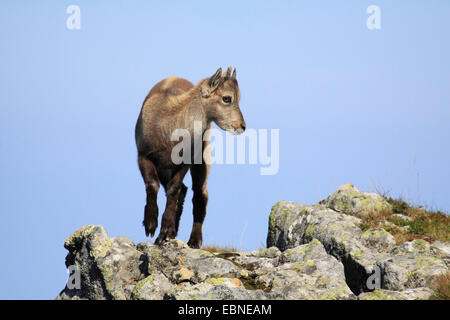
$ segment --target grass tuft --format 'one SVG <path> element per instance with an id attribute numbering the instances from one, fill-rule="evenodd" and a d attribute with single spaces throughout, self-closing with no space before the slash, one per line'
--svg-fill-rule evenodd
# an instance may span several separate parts
<path id="1" fill-rule="evenodd" d="M 208 245 L 203 247 L 200 249 L 207 251 L 211 253 L 228 253 L 237 252 L 237 249 L 233 246 L 227 246 L 223 247 L 218 245 Z"/>
<path id="2" fill-rule="evenodd" d="M 435 291 L 434 292 L 430 297 L 431 300 L 450 300 L 450 272 L 445 273 L 447 274 L 442 274 L 436 278 L 434 286 L 431 288 Z"/>
<path id="3" fill-rule="evenodd" d="M 433 211 L 411 205 L 400 199 L 395 199 L 385 196 L 383 197 L 391 204 L 391 208 L 376 212 L 371 212 L 364 215 L 360 215 L 361 221 L 360 228 L 364 231 L 371 228 L 381 227 L 393 235 L 398 244 L 416 239 L 422 239 L 429 242 L 437 240 L 446 242 L 450 240 L 450 217 L 441 211 Z M 394 214 L 399 214 L 409 218 L 409 220 L 403 219 Z"/>

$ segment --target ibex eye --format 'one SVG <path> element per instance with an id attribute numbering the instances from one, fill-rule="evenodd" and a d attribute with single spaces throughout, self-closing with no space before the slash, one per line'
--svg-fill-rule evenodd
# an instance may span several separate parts
<path id="1" fill-rule="evenodd" d="M 222 98 L 223 102 L 227 104 L 231 103 L 232 98 L 230 97 L 232 96 L 223 96 Z"/>

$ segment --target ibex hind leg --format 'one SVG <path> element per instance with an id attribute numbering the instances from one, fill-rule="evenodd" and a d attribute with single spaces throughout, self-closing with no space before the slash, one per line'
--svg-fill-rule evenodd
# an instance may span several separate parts
<path id="1" fill-rule="evenodd" d="M 175 225 L 176 232 L 178 233 L 180 219 L 182 214 L 183 210 L 184 203 L 187 191 L 187 187 L 183 184 L 182 184 L 178 200 L 177 205 L 177 207 Z"/>
<path id="2" fill-rule="evenodd" d="M 162 220 L 160 232 L 154 244 L 160 245 L 166 241 L 175 238 L 177 233 L 176 227 L 177 223 L 177 214 L 178 214 L 180 194 L 185 192 L 185 187 L 183 183 L 183 179 L 189 167 L 188 165 L 183 165 L 178 167 L 169 181 L 166 184 L 163 180 L 163 186 L 165 187 L 167 200 L 166 203 L 166 207 L 162 217 Z"/>
<path id="3" fill-rule="evenodd" d="M 156 168 L 153 162 L 142 155 L 138 155 L 138 162 L 141 173 L 145 184 L 147 197 L 144 216 L 143 225 L 145 229 L 146 236 L 152 235 L 150 236 L 153 237 L 158 226 L 158 217 L 157 194 L 160 186 L 160 182 L 158 177 Z"/>

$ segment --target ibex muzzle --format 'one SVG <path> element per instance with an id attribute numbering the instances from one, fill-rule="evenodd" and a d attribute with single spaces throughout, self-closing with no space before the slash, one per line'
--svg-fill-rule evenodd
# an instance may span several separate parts
<path id="1" fill-rule="evenodd" d="M 202 99 L 207 111 L 207 118 L 213 121 L 222 129 L 230 132 L 236 135 L 244 132 L 246 127 L 244 119 L 239 106 L 240 93 L 236 77 L 236 68 L 231 76 L 231 67 L 229 67 L 224 77 L 221 68 L 218 69 L 215 74 L 201 85 Z"/>

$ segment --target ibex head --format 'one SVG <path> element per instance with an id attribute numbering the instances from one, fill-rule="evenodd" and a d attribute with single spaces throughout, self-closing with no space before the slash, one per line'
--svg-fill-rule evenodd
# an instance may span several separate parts
<path id="1" fill-rule="evenodd" d="M 222 74 L 222 69 L 220 68 L 216 71 L 214 75 L 203 81 L 200 88 L 202 100 L 202 103 L 209 119 L 213 121 L 222 129 L 230 132 L 235 135 L 243 133 L 246 127 L 246 124 L 239 107 L 240 93 L 237 80 L 236 79 L 236 68 L 231 75 L 232 67 L 229 67 L 226 73 Z"/>

